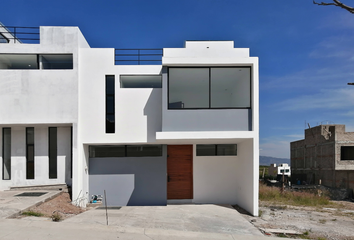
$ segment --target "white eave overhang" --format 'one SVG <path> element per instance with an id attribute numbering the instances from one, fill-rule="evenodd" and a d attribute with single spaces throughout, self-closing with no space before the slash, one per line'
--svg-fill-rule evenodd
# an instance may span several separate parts
<path id="1" fill-rule="evenodd" d="M 194 142 L 199 143 L 208 142 L 213 143 L 211 142 L 218 143 L 236 143 L 241 142 L 245 140 L 255 138 L 255 131 L 185 131 L 181 132 L 156 132 L 156 140 L 159 142 L 177 142 L 181 141 L 186 142 Z"/>

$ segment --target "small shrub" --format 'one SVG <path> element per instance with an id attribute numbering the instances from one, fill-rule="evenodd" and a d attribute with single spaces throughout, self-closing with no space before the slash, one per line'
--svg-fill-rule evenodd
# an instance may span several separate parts
<path id="1" fill-rule="evenodd" d="M 326 223 L 326 220 L 325 219 L 321 219 L 320 218 L 319 223 L 324 224 Z"/>
<path id="2" fill-rule="evenodd" d="M 305 232 L 299 235 L 298 237 L 300 237 L 302 239 L 311 239 L 309 235 L 309 231 L 305 231 Z"/>
<path id="3" fill-rule="evenodd" d="M 283 233 L 279 233 L 281 234 L 277 234 L 276 233 L 277 237 L 284 238 L 288 238 L 286 237 L 288 236 Z"/>
<path id="4" fill-rule="evenodd" d="M 28 211 L 22 212 L 22 215 L 29 216 L 41 217 L 45 215 L 43 214 L 38 212 L 30 211 L 32 210 Z"/>
<path id="5" fill-rule="evenodd" d="M 263 213 L 263 211 L 259 209 L 258 214 L 259 217 L 261 217 Z"/>
<path id="6" fill-rule="evenodd" d="M 62 218 L 62 217 L 58 212 L 54 212 L 51 217 L 52 221 L 57 222 L 59 222 Z"/>

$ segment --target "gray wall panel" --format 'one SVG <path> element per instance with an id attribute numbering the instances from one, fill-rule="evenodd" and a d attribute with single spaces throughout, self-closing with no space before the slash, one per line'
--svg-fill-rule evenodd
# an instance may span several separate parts
<path id="1" fill-rule="evenodd" d="M 166 145 L 163 148 L 163 157 L 140 157 L 118 158 L 90 158 L 89 167 L 89 191 L 90 197 L 94 194 L 103 194 L 104 190 L 106 190 L 108 206 L 128 206 L 151 205 L 167 205 L 167 187 L 166 176 L 167 168 Z"/>

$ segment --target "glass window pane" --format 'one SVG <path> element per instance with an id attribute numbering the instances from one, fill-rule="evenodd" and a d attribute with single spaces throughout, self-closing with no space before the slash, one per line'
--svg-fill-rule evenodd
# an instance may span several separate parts
<path id="1" fill-rule="evenodd" d="M 107 109 L 106 110 L 107 114 L 114 114 L 115 111 L 114 106 L 114 96 L 107 96 L 106 104 L 107 102 L 106 107 Z"/>
<path id="2" fill-rule="evenodd" d="M 57 178 L 57 128 L 55 127 L 50 127 L 49 130 L 49 178 Z"/>
<path id="3" fill-rule="evenodd" d="M 27 143 L 26 152 L 26 179 L 34 179 L 34 129 L 33 127 L 29 127 L 27 128 L 26 129 L 26 145 Z"/>
<path id="4" fill-rule="evenodd" d="M 354 160 L 354 146 L 341 146 L 341 160 Z"/>
<path id="5" fill-rule="evenodd" d="M 169 68 L 169 109 L 178 108 L 209 108 L 209 68 Z"/>
<path id="6" fill-rule="evenodd" d="M 73 69 L 73 55 L 71 54 L 47 54 L 43 55 L 39 55 L 41 56 L 42 65 L 42 69 Z"/>
<path id="7" fill-rule="evenodd" d="M 115 76 L 113 75 L 106 75 L 106 94 L 114 94 L 115 92 Z"/>
<path id="8" fill-rule="evenodd" d="M 113 115 L 106 115 L 106 133 L 114 133 L 115 131 L 115 116 Z"/>
<path id="9" fill-rule="evenodd" d="M 218 144 L 217 147 L 217 155 L 219 156 L 223 155 L 226 156 L 230 156 L 237 155 L 237 145 L 235 144 Z"/>
<path id="10" fill-rule="evenodd" d="M 90 157 L 94 158 L 94 157 L 98 158 L 107 157 L 125 157 L 125 146 L 123 145 L 121 146 L 91 146 L 90 149 Z"/>
<path id="11" fill-rule="evenodd" d="M 216 145 L 214 144 L 210 144 L 208 145 L 197 145 L 196 148 L 196 155 L 199 156 L 215 156 L 216 154 Z"/>
<path id="12" fill-rule="evenodd" d="M 10 180 L 11 178 L 11 129 L 9 128 L 3 128 L 3 180 Z"/>
<path id="13" fill-rule="evenodd" d="M 128 145 L 127 148 L 127 157 L 147 157 L 158 156 L 162 156 L 162 145 Z"/>
<path id="14" fill-rule="evenodd" d="M 0 54 L 0 69 L 38 69 L 38 64 L 37 55 L 35 54 Z"/>
<path id="15" fill-rule="evenodd" d="M 27 128 L 26 129 L 26 138 L 27 144 L 34 144 L 34 129 L 33 127 L 29 127 Z"/>
<path id="16" fill-rule="evenodd" d="M 162 86 L 162 77 L 161 75 L 151 76 L 143 75 L 139 76 L 137 75 L 135 76 L 120 76 L 120 80 L 121 88 L 161 88 Z"/>
<path id="17" fill-rule="evenodd" d="M 243 108 L 250 107 L 251 101 L 250 87 L 251 77 L 251 69 L 248 67 L 238 68 L 211 68 L 211 108 L 234 108 L 241 107 Z"/>
<path id="18" fill-rule="evenodd" d="M 106 75 L 106 133 L 115 133 L 115 107 L 114 109 L 115 103 L 115 76 L 113 75 Z"/>

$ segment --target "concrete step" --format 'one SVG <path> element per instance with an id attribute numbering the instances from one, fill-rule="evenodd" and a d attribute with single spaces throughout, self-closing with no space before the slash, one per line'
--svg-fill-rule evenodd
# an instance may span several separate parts
<path id="1" fill-rule="evenodd" d="M 20 191 L 37 190 L 56 190 L 65 192 L 69 192 L 70 188 L 68 185 L 64 184 L 57 184 L 53 185 L 38 185 L 26 186 L 22 186 L 10 187 L 10 191 Z"/>

